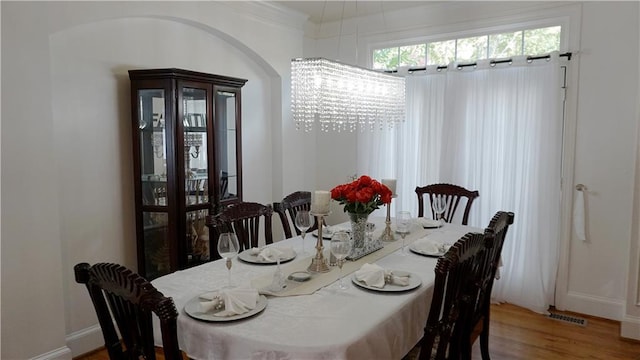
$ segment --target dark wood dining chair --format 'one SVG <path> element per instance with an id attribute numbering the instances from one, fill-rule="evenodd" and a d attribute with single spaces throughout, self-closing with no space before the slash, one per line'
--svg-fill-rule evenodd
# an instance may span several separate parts
<path id="1" fill-rule="evenodd" d="M 425 204 L 424 199 L 424 195 L 427 194 L 430 200 L 429 207 L 431 207 L 431 213 L 434 219 L 436 218 L 436 214 L 431 205 L 431 204 L 436 196 L 443 196 L 446 200 L 446 207 L 442 216 L 446 222 L 451 222 L 453 219 L 460 204 L 461 199 L 466 198 L 466 204 L 464 210 L 461 225 L 468 225 L 468 219 L 472 204 L 477 197 L 479 197 L 479 192 L 476 190 L 472 191 L 460 186 L 452 184 L 440 183 L 438 184 L 433 184 L 422 187 L 416 187 L 415 192 L 418 198 L 418 217 L 423 217 L 425 212 L 424 210 Z"/>
<path id="2" fill-rule="evenodd" d="M 421 340 L 419 360 L 438 359 L 453 359 L 460 355 L 460 335 L 464 326 L 464 310 L 468 303 L 470 283 L 475 278 L 474 274 L 478 272 L 478 259 L 485 256 L 484 237 L 482 233 L 467 233 L 452 246 L 443 256 L 439 258 L 435 268 L 435 279 L 433 293 L 424 334 Z"/>
<path id="3" fill-rule="evenodd" d="M 279 215 L 286 238 L 290 238 L 294 236 L 292 231 L 292 227 L 297 236 L 301 234 L 301 230 L 297 228 L 295 222 L 296 215 L 299 211 L 304 210 L 309 211 L 311 206 L 311 192 L 305 191 L 296 191 L 284 197 L 281 202 L 273 202 L 273 210 Z M 311 228 L 306 231 L 310 232 L 318 228 L 314 220 L 314 223 Z"/>
<path id="4" fill-rule="evenodd" d="M 209 217 L 207 223 L 213 236 L 210 240 L 211 242 L 211 258 L 215 260 L 221 258 L 217 251 L 217 243 L 219 235 L 226 232 L 233 232 L 237 236 L 241 251 L 254 247 L 258 247 L 258 243 L 260 236 L 260 225 L 261 219 L 264 219 L 264 233 L 265 244 L 269 244 L 273 243 L 272 225 L 272 218 L 273 210 L 271 205 L 265 205 L 253 202 L 241 202 L 232 205 L 222 210 L 219 214 Z"/>
<path id="5" fill-rule="evenodd" d="M 481 356 L 483 360 L 490 360 L 488 343 L 489 339 L 491 294 L 493 286 L 501 260 L 501 254 L 507 232 L 510 226 L 514 221 L 514 213 L 510 212 L 499 211 L 495 214 L 484 232 L 484 243 L 486 255 L 473 284 L 473 292 L 469 298 L 469 302 L 465 311 L 465 327 L 461 332 L 461 351 L 463 358 L 471 358 L 471 352 L 473 343 L 480 337 Z"/>
<path id="6" fill-rule="evenodd" d="M 179 348 L 177 336 L 177 321 L 178 313 L 172 299 L 163 295 L 153 285 L 136 273 L 122 265 L 111 263 L 98 263 L 92 266 L 87 263 L 80 263 L 74 266 L 75 279 L 77 283 L 85 284 L 95 308 L 104 339 L 109 358 L 113 360 L 156 359 L 152 321 L 152 313 L 159 317 L 162 336 L 164 357 L 168 360 L 182 360 L 182 353 Z M 122 341 L 118 335 L 119 331 Z"/>

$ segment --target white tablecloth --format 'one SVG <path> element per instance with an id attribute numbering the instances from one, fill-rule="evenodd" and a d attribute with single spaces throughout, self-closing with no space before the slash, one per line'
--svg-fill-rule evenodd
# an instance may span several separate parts
<path id="1" fill-rule="evenodd" d="M 223 261 L 215 261 L 158 278 L 152 282 L 164 295 L 172 297 L 180 314 L 178 320 L 178 333 L 180 348 L 194 359 L 400 359 L 415 345 L 422 336 L 428 313 L 434 280 L 434 269 L 437 259 L 411 253 L 406 249 L 407 256 L 402 256 L 398 250 L 374 262 L 385 268 L 412 272 L 421 278 L 423 284 L 415 290 L 401 293 L 387 293 L 364 290 L 351 283 L 352 274 L 344 275 L 351 288 L 339 291 L 333 283 L 321 288 L 312 294 L 283 297 L 269 297 L 266 309 L 256 316 L 228 323 L 210 323 L 191 318 L 183 309 L 187 301 L 197 295 L 223 287 L 227 284 L 227 270 Z M 253 280 L 275 271 L 275 265 L 253 265 L 234 259 L 232 270 L 232 281 L 237 285 L 250 285 Z M 407 245 L 433 231 L 444 232 L 451 244 L 468 232 L 482 230 L 477 228 L 448 224 L 441 229 L 426 230 L 416 226 L 406 240 Z M 302 249 L 300 236 L 278 242 L 272 245 L 293 247 L 298 253 Z M 305 249 L 309 254 L 309 263 L 316 237 L 308 235 L 305 241 Z M 161 345 L 161 336 L 158 321 L 154 318 L 154 331 L 156 344 Z M 384 226 L 384 219 L 372 219 L 377 224 L 375 236 L 379 236 Z M 338 267 L 332 267 L 330 272 L 339 272 Z M 330 242 L 324 241 L 325 252 Z M 397 234 L 396 243 L 402 241 Z M 293 261 L 299 261 L 304 258 L 298 257 Z"/>

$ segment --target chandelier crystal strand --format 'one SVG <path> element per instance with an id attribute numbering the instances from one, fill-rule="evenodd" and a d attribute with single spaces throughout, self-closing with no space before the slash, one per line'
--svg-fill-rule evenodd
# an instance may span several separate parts
<path id="1" fill-rule="evenodd" d="M 373 130 L 377 125 L 381 130 L 385 127 L 392 128 L 396 123 L 405 121 L 405 79 L 401 77 L 344 64 L 322 58 L 292 59 L 292 87 L 291 98 L 293 117 L 297 129 L 302 129 L 306 132 L 312 130 L 314 123 L 318 122 L 322 131 L 353 131 L 359 126 L 361 131 L 367 128 Z"/>

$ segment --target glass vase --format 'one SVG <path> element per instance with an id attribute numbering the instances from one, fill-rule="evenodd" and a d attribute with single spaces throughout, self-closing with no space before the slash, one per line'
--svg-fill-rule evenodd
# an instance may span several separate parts
<path id="1" fill-rule="evenodd" d="M 369 213 L 352 213 L 348 213 L 351 224 L 351 232 L 353 243 L 353 249 L 363 249 L 366 245 L 366 225 L 368 221 Z"/>

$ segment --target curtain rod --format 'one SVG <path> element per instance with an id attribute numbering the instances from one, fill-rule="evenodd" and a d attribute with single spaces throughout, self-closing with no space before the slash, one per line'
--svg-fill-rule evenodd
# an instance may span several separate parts
<path id="1" fill-rule="evenodd" d="M 534 60 L 546 59 L 550 59 L 551 55 L 547 54 L 548 55 L 532 56 L 527 56 L 527 61 L 530 62 Z M 494 66 L 501 63 L 511 63 L 513 60 L 510 58 L 507 59 L 493 60 L 490 61 L 490 66 Z M 455 67 L 458 69 L 461 69 L 465 67 L 477 66 L 477 62 L 472 62 L 474 63 L 459 64 Z M 415 71 L 422 71 L 426 70 L 426 67 L 421 67 L 417 68 L 410 68 L 407 70 L 410 74 Z M 572 56 L 572 52 L 567 52 L 558 55 L 561 57 L 567 57 L 567 60 L 571 60 Z M 448 69 L 449 65 L 444 65 L 442 66 L 437 66 L 436 70 L 439 71 L 443 70 Z M 397 70 L 387 70 L 383 72 L 390 73 L 396 73 L 399 71 Z"/>

